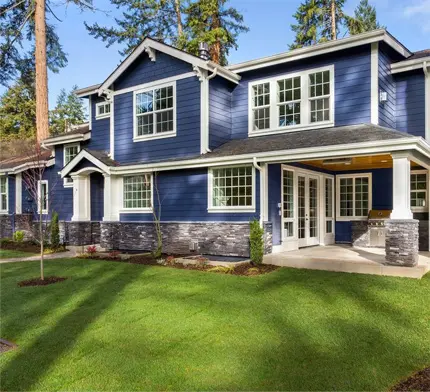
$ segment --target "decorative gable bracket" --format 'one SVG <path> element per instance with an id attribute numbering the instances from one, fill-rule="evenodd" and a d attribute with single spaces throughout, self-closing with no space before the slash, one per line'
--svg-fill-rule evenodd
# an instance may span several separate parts
<path id="1" fill-rule="evenodd" d="M 104 89 L 99 92 L 99 96 L 105 95 L 103 96 L 105 96 L 107 101 L 110 101 L 112 99 L 113 95 L 114 92 L 112 90 L 108 89 Z"/>
<path id="2" fill-rule="evenodd" d="M 198 66 L 193 66 L 193 69 L 200 82 L 202 82 L 206 79 L 208 74 L 207 70 L 204 69 Z"/>
<path id="3" fill-rule="evenodd" d="M 149 46 L 144 46 L 144 50 L 148 55 L 151 61 L 154 62 L 156 61 L 156 53 L 154 49 Z"/>

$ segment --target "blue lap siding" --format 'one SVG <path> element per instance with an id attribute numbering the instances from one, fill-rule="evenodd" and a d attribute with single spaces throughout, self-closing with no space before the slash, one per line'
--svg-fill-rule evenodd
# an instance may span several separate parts
<path id="1" fill-rule="evenodd" d="M 378 65 L 379 75 L 378 81 L 379 85 L 379 90 L 387 93 L 387 101 L 384 103 L 379 103 L 379 124 L 386 127 L 395 128 L 396 126 L 396 84 L 394 78 L 391 74 L 391 64 L 393 61 L 393 54 L 386 47 L 382 46 L 379 52 L 379 61 Z"/>
<path id="2" fill-rule="evenodd" d="M 96 104 L 106 100 L 102 97 L 98 97 L 97 95 L 93 95 L 91 99 L 91 106 L 92 104 L 91 113 L 91 139 L 81 144 L 81 146 L 90 149 L 94 150 L 109 151 L 110 147 L 110 117 L 106 118 L 96 119 Z"/>

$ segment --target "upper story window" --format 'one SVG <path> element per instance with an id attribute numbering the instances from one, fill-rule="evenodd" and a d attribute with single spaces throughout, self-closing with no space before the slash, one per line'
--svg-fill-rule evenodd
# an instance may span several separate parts
<path id="1" fill-rule="evenodd" d="M 176 135 L 175 83 L 149 89 L 134 91 L 134 141 L 171 137 Z"/>
<path id="2" fill-rule="evenodd" d="M 6 176 L 2 176 L 4 177 L 0 177 L 0 212 L 3 213 L 8 212 L 8 181 Z"/>
<path id="3" fill-rule="evenodd" d="M 334 66 L 330 66 L 291 74 L 256 82 L 250 83 L 249 135 L 254 136 L 284 131 L 330 126 L 334 125 Z"/>
<path id="4" fill-rule="evenodd" d="M 107 101 L 103 102 L 101 102 L 96 104 L 96 119 L 99 119 L 109 117 L 111 112 L 111 102 Z"/>
<path id="5" fill-rule="evenodd" d="M 357 220 L 366 219 L 370 210 L 372 209 L 372 177 L 370 173 L 337 175 L 337 184 L 336 190 L 337 202 L 337 220 Z"/>
<path id="6" fill-rule="evenodd" d="M 63 163 L 65 167 L 75 156 L 77 156 L 80 150 L 80 145 L 78 142 L 77 144 L 74 144 L 64 145 L 63 155 L 64 159 Z M 68 177 L 64 179 L 64 186 L 72 186 L 73 184 L 73 180 Z"/>
<path id="7" fill-rule="evenodd" d="M 428 209 L 427 198 L 428 200 L 427 183 L 427 171 L 416 171 L 411 173 L 411 209 L 414 211 L 427 211 Z"/>

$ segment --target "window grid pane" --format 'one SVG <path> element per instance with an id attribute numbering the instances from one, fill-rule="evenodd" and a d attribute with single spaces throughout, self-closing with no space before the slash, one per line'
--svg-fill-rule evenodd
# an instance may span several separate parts
<path id="1" fill-rule="evenodd" d="M 311 116 L 310 117 L 311 123 L 325 121 L 329 121 L 330 119 L 330 71 L 325 71 L 314 73 L 309 75 L 309 96 L 311 99 L 310 103 L 311 108 L 310 112 Z"/>
<path id="2" fill-rule="evenodd" d="M 137 176 L 124 177 L 124 186 L 123 190 L 124 194 L 124 200 L 123 204 L 124 208 L 136 209 L 143 208 L 151 208 L 151 181 L 150 176 L 144 175 L 139 175 Z"/>
<path id="3" fill-rule="evenodd" d="M 266 129 L 270 128 L 270 83 L 264 83 L 253 86 L 253 126 L 254 130 L 259 130 Z"/>
<path id="4" fill-rule="evenodd" d="M 418 174 L 411 174 L 411 207 L 427 207 L 427 175 L 424 173 L 420 173 Z"/>
<path id="5" fill-rule="evenodd" d="M 8 209 L 7 206 L 7 178 L 5 177 L 0 177 L 0 199 L 1 197 L 0 204 L 0 210 L 5 211 Z"/>
<path id="6" fill-rule="evenodd" d="M 212 174 L 212 207 L 252 207 L 252 186 L 253 188 L 252 168 L 248 166 L 246 167 L 227 168 L 217 169 L 213 169 Z"/>
<path id="7" fill-rule="evenodd" d="M 294 218 L 294 173 L 288 170 L 284 170 L 283 173 L 283 210 L 284 218 Z"/>

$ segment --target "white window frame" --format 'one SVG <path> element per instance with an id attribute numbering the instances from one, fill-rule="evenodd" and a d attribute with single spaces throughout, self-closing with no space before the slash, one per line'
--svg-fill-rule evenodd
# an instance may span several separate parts
<path id="1" fill-rule="evenodd" d="M 42 214 L 48 214 L 49 208 L 49 185 L 48 180 L 40 180 L 38 182 L 37 203 L 37 211 L 39 215 L 42 212 Z M 41 189 L 42 185 L 46 185 L 46 209 L 42 209 L 40 212 L 40 203 L 42 195 L 41 193 Z"/>
<path id="2" fill-rule="evenodd" d="M 372 184 L 372 173 L 366 172 L 368 173 L 362 173 L 346 174 L 336 175 L 336 190 L 335 188 L 336 196 L 336 221 L 352 221 L 367 220 L 369 216 L 355 216 L 355 178 L 361 178 L 365 177 L 368 178 L 368 186 L 369 190 L 368 199 L 368 210 L 372 210 L 372 193 L 373 189 Z M 353 216 L 340 216 L 340 180 L 345 178 L 350 178 L 354 179 L 353 184 Z"/>
<path id="3" fill-rule="evenodd" d="M 426 176 L 426 189 L 420 190 L 412 190 L 412 186 L 410 191 L 411 195 L 411 203 L 412 201 L 412 193 L 415 192 L 425 192 L 426 196 L 425 200 L 426 204 L 424 207 L 420 207 L 412 206 L 412 203 L 411 206 L 411 210 L 414 212 L 427 212 L 429 209 L 428 204 L 429 198 L 429 194 L 428 190 L 429 186 L 429 180 L 428 171 L 426 170 L 411 170 L 410 175 L 411 173 L 411 181 L 412 179 L 412 175 L 417 174 L 425 174 Z M 411 183 L 412 185 L 412 180 Z"/>
<path id="4" fill-rule="evenodd" d="M 134 174 L 127 175 L 121 178 L 120 184 L 120 188 L 119 203 L 120 207 L 119 212 L 122 213 L 153 213 L 154 187 L 154 177 L 152 173 L 132 173 Z M 144 176 L 149 174 L 151 184 L 150 185 L 151 197 L 150 199 L 151 207 L 141 208 L 128 208 L 124 207 L 124 179 L 130 177 L 140 176 Z"/>
<path id="5" fill-rule="evenodd" d="M 102 102 L 96 103 L 96 112 L 95 117 L 98 121 L 98 119 L 108 118 L 111 116 L 112 106 L 112 102 L 110 101 L 104 101 Z M 106 111 L 106 105 L 110 105 L 110 109 L 108 113 L 107 114 L 105 110 L 105 113 L 101 114 L 99 114 L 99 108 L 103 106 L 104 106 Z"/>
<path id="6" fill-rule="evenodd" d="M 274 77 L 252 81 L 248 86 L 248 136 L 260 136 L 287 132 L 330 127 L 334 126 L 335 100 L 335 85 L 334 65 L 329 65 L 323 67 L 315 68 L 303 71 L 280 75 Z M 278 81 L 285 79 L 295 78 L 296 77 L 301 77 L 301 97 L 300 101 L 301 105 L 300 111 L 301 115 L 301 124 L 279 127 L 279 107 L 283 104 L 278 102 Z M 330 105 L 330 120 L 311 123 L 310 109 L 311 107 L 310 101 L 316 99 L 310 97 L 309 79 L 309 75 L 314 73 L 330 71 L 330 95 L 329 99 Z M 253 87 L 265 83 L 270 83 L 270 125 L 269 129 L 261 130 L 254 130 L 253 109 L 254 96 L 253 95 Z"/>
<path id="7" fill-rule="evenodd" d="M 208 213 L 252 213 L 256 211 L 255 197 L 256 191 L 256 181 L 255 170 L 254 166 L 247 164 L 242 164 L 244 165 L 220 166 L 212 167 L 208 169 Z M 213 169 L 225 169 L 240 168 L 242 167 L 251 167 L 252 173 L 252 206 L 213 206 Z"/>
<path id="8" fill-rule="evenodd" d="M 334 199 L 335 201 L 334 193 L 335 195 L 336 189 L 334 179 L 334 177 L 325 176 L 323 177 L 324 195 L 324 231 L 325 235 L 334 235 L 335 231 L 335 204 Z M 327 217 L 327 192 L 326 183 L 327 181 L 331 182 L 331 193 L 332 191 L 331 199 L 331 213 L 332 211 L 331 217 Z M 327 222 L 328 222 L 331 221 L 332 226 L 332 230 L 331 232 L 327 232 Z"/>
<path id="9" fill-rule="evenodd" d="M 1 199 L 0 202 L 0 214 L 7 214 L 9 210 L 9 184 L 8 177 L 6 176 L 1 176 L 0 178 L 3 179 L 5 179 L 6 185 L 6 191 L 5 193 L 1 193 L 1 195 L 5 194 L 6 196 L 6 209 L 2 209 L 1 203 Z"/>
<path id="10" fill-rule="evenodd" d="M 177 132 L 176 111 L 177 106 L 176 97 L 176 81 L 155 85 L 150 87 L 136 90 L 133 91 L 133 141 L 136 142 L 158 139 L 166 138 L 175 137 Z M 136 101 L 136 95 L 147 92 L 166 87 L 172 87 L 173 91 L 173 130 L 168 132 L 156 133 L 157 122 L 155 121 L 156 117 L 156 113 L 159 111 L 153 110 L 152 113 L 154 114 L 153 129 L 153 134 L 147 135 L 137 135 L 137 124 Z"/>
<path id="11" fill-rule="evenodd" d="M 63 167 L 65 167 L 66 166 L 68 162 L 66 162 L 66 149 L 72 147 L 78 147 L 78 155 L 80 151 L 80 143 L 74 143 L 72 144 L 67 144 L 63 145 Z M 66 187 L 73 187 L 73 180 L 69 177 L 63 179 L 63 186 Z"/>

